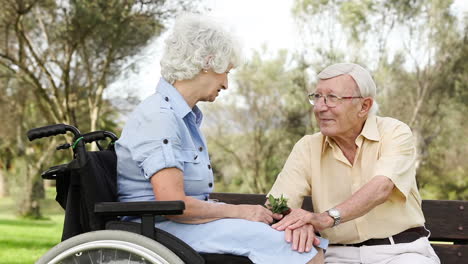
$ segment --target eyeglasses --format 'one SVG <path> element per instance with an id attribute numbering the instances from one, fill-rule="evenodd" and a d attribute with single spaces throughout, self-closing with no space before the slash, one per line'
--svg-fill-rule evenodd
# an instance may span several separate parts
<path id="1" fill-rule="evenodd" d="M 333 94 L 323 95 L 317 93 L 313 93 L 308 95 L 309 102 L 313 105 L 316 106 L 319 100 L 323 97 L 324 99 L 324 103 L 329 107 L 335 107 L 342 101 L 340 100 L 348 99 L 362 98 L 364 97 L 360 96 L 341 97 Z"/>

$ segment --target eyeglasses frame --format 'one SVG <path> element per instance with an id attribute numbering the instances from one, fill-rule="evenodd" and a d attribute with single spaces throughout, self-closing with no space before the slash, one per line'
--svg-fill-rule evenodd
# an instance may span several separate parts
<path id="1" fill-rule="evenodd" d="M 314 103 L 314 95 L 319 95 L 319 97 L 317 100 L 317 102 L 320 98 L 324 98 L 324 102 L 327 107 L 333 108 L 337 106 L 338 105 L 333 106 L 329 106 L 327 103 L 327 100 L 328 96 L 332 95 L 336 97 L 339 101 L 338 100 L 337 104 L 346 99 L 352 99 L 365 98 L 361 96 L 348 96 L 342 97 L 334 94 L 322 95 L 318 93 L 310 93 L 309 95 L 308 93 L 308 98 L 311 105 L 316 106 L 316 103 Z"/>

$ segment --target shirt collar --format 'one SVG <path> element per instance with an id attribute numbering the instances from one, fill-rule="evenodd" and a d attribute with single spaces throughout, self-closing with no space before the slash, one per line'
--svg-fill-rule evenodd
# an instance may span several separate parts
<path id="1" fill-rule="evenodd" d="M 202 111 L 195 105 L 192 110 L 183 97 L 175 87 L 169 83 L 163 78 L 161 78 L 156 88 L 157 92 L 163 95 L 163 97 L 167 97 L 168 101 L 171 105 L 173 110 L 177 116 L 183 119 L 185 117 L 191 112 L 195 116 L 195 120 L 197 124 L 201 123 L 203 116 Z"/>
<path id="2" fill-rule="evenodd" d="M 377 117 L 374 115 L 369 115 L 365 123 L 360 135 L 361 135 L 367 139 L 370 140 L 375 141 L 379 141 L 380 139 L 380 134 L 378 130 L 377 123 Z"/>
<path id="3" fill-rule="evenodd" d="M 324 141 L 322 145 L 322 153 L 324 153 L 327 147 L 329 147 L 333 148 L 332 141 L 328 136 L 324 136 L 324 140 L 322 141 Z"/>
<path id="4" fill-rule="evenodd" d="M 369 115 L 360 134 L 358 135 L 357 139 L 361 136 L 369 140 L 374 141 L 379 141 L 380 137 L 380 134 L 377 127 L 377 123 L 376 119 L 377 119 L 375 115 Z M 322 145 L 322 153 L 323 153 L 329 145 L 332 149 L 333 148 L 332 139 L 327 136 L 324 137 L 324 142 Z"/>

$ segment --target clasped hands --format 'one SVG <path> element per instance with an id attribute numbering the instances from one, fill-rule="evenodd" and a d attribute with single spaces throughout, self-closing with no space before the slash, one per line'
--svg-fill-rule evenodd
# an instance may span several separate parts
<path id="1" fill-rule="evenodd" d="M 330 223 L 330 217 L 326 214 L 313 213 L 302 209 L 292 209 L 290 213 L 282 218 L 280 221 L 272 225 L 273 228 L 279 231 L 285 231 L 285 240 L 290 243 L 293 250 L 297 250 L 299 252 L 309 252 L 312 248 L 312 246 L 316 246 L 320 244 L 320 240 L 315 235 L 315 231 L 321 231 L 331 226 Z"/>

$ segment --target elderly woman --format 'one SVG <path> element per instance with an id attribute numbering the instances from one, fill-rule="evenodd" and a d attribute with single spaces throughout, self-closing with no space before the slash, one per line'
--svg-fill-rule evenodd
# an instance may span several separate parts
<path id="1" fill-rule="evenodd" d="M 240 49 L 237 42 L 230 33 L 209 19 L 194 15 L 185 15 L 177 20 L 173 31 L 166 41 L 165 51 L 161 63 L 162 77 L 154 94 L 142 102 L 130 116 L 116 145 L 118 160 L 118 185 L 120 201 L 181 200 L 185 202 L 186 209 L 182 215 L 170 216 L 161 219 L 155 226 L 178 237 L 199 252 L 241 255 L 248 256 L 254 263 L 305 263 L 311 260 L 318 252 L 313 246 L 302 252 L 292 250 L 290 245 L 284 241 L 283 232 L 272 229 L 269 224 L 282 217 L 259 205 L 233 205 L 213 202 L 209 201 L 209 195 L 213 190 L 213 173 L 205 139 L 200 129 L 203 116 L 196 104 L 202 101 L 214 101 L 221 91 L 228 89 L 228 75 L 230 70 L 238 65 L 240 60 Z"/>

